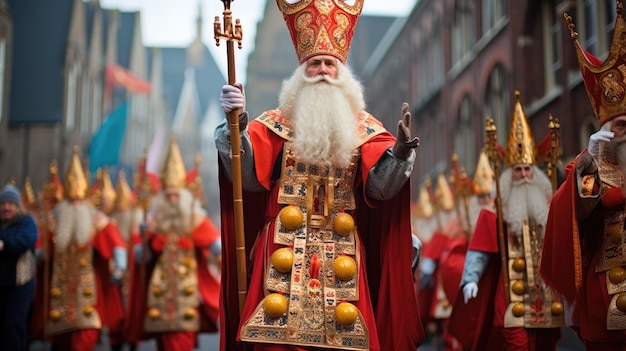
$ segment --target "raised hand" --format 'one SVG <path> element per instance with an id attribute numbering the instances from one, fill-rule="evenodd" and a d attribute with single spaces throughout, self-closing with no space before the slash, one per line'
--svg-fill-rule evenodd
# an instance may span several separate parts
<path id="1" fill-rule="evenodd" d="M 398 130 L 396 142 L 393 148 L 393 155 L 397 158 L 403 160 L 407 159 L 409 157 L 411 150 L 417 148 L 419 145 L 419 137 L 411 137 L 411 121 L 412 117 L 410 112 L 408 102 L 403 102 L 401 110 L 401 118 L 398 122 Z"/>

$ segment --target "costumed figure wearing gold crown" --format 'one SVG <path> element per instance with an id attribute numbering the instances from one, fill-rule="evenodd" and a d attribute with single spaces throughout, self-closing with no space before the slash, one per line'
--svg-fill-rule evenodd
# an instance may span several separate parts
<path id="1" fill-rule="evenodd" d="M 167 155 L 161 170 L 161 191 L 151 200 L 147 222 L 147 250 L 138 255 L 148 255 L 145 275 L 148 280 L 145 299 L 145 312 L 141 321 L 130 322 L 142 326 L 146 336 L 156 337 L 159 350 L 191 351 L 197 346 L 197 332 L 217 332 L 217 321 L 219 309 L 219 278 L 209 271 L 208 262 L 211 255 L 219 254 L 221 250 L 220 232 L 207 217 L 199 202 L 185 186 L 186 172 L 178 145 L 172 136 Z"/>
<path id="2" fill-rule="evenodd" d="M 539 267 L 549 203 L 552 193 L 552 185 L 546 174 L 537 166 L 537 148 L 520 101 L 520 95 L 517 91 L 515 104 L 504 154 L 504 169 L 499 176 L 497 190 L 499 205 L 495 208 L 485 208 L 479 214 L 467 252 L 461 282 L 462 292 L 457 295 L 449 325 L 451 333 L 462 343 L 465 349 L 480 350 L 556 350 L 556 344 L 560 337 L 560 327 L 564 325 L 563 306 L 559 297 L 547 287 L 539 275 Z"/>
<path id="3" fill-rule="evenodd" d="M 456 350 L 456 343 L 451 339 L 446 331 L 446 324 L 452 310 L 451 300 L 444 290 L 444 285 L 458 285 L 460 278 L 456 279 L 446 271 L 442 269 L 446 262 L 450 248 L 457 244 L 466 246 L 466 236 L 462 227 L 453 190 L 445 175 L 441 171 L 437 176 L 433 202 L 437 228 L 434 232 L 430 241 L 424 245 L 420 262 L 420 286 L 419 301 L 422 320 L 427 329 L 427 339 L 426 343 L 442 345 L 445 350 Z"/>
<path id="4" fill-rule="evenodd" d="M 364 350 L 414 350 L 421 341 L 422 333 L 412 281 L 411 263 L 412 257 L 409 177 L 413 167 L 418 139 L 411 136 L 409 105 L 405 103 L 400 110 L 397 139 L 373 116 L 365 111 L 363 89 L 345 64 L 355 26 L 364 4 L 359 0 L 350 5 L 341 0 L 302 0 L 291 4 L 283 0 L 276 0 L 291 33 L 300 65 L 289 79 L 284 82 L 280 93 L 278 109 L 267 111 L 248 124 L 242 85 L 224 86 L 220 99 L 224 111 L 241 110 L 242 178 L 244 198 L 246 248 L 252 249 L 247 266 L 252 268 L 246 302 L 239 320 L 237 289 L 230 283 L 236 281 L 232 191 L 228 184 L 232 176 L 228 125 L 224 123 L 217 127 L 215 137 L 223 172 L 221 177 L 222 221 L 224 248 L 221 350 L 239 350 L 236 340 L 254 344 L 254 350 L 299 350 L 317 348 Z"/>
<path id="5" fill-rule="evenodd" d="M 101 316 L 103 326 L 107 326 L 109 342 L 114 351 L 121 350 L 124 343 L 124 317 L 125 313 L 121 291 L 122 279 L 128 267 L 127 243 L 124 241 L 116 222 L 110 218 L 114 211 L 118 196 L 109 174 L 108 168 L 97 169 L 95 182 L 91 188 L 89 198 L 93 207 L 93 217 L 95 229 L 94 244 L 97 248 L 93 255 L 93 263 L 97 276 L 103 279 L 100 283 L 99 290 L 98 305 L 102 305 L 103 314 Z"/>
<path id="6" fill-rule="evenodd" d="M 601 129 L 590 136 L 588 148 L 582 152 L 566 167 L 567 178 L 554 196 L 548 220 L 541 273 L 546 282 L 573 304 L 573 321 L 579 336 L 585 343 L 587 350 L 623 350 L 626 342 L 626 234 L 624 230 L 625 208 L 626 199 L 624 195 L 626 168 L 626 111 L 625 50 L 626 22 L 622 0 L 618 2 L 613 39 L 607 59 L 603 62 L 584 50 L 578 42 L 571 17 L 565 15 L 574 42 L 580 68 L 591 104 L 601 125 Z"/>
<path id="7" fill-rule="evenodd" d="M 93 207 L 86 199 L 88 195 L 88 183 L 78 155 L 78 147 L 74 147 L 69 167 L 63 181 L 63 200 L 54 206 L 51 212 L 49 229 L 51 238 L 49 252 L 51 276 L 47 288 L 48 292 L 46 334 L 50 336 L 54 345 L 60 350 L 93 350 L 98 340 L 105 308 L 102 293 L 102 283 L 110 284 L 110 273 L 103 277 L 96 276 L 103 271 L 95 268 L 96 256 L 112 255 L 114 245 L 109 245 L 109 241 L 96 235 L 96 224 Z M 108 263 L 106 267 L 108 274 Z"/>

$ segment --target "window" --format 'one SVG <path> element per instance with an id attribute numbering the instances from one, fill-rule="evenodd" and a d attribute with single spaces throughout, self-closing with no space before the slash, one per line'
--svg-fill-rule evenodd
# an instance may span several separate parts
<path id="1" fill-rule="evenodd" d="M 454 148 L 459 160 L 459 164 L 467 170 L 470 170 L 473 166 L 473 162 L 477 159 L 475 150 L 476 146 L 475 135 L 472 125 L 472 120 L 473 110 L 471 101 L 469 96 L 467 94 L 462 100 L 459 109 L 458 117 L 455 129 L 455 144 Z"/>
<path id="2" fill-rule="evenodd" d="M 2 120 L 4 108 L 4 87 L 5 82 L 6 48 L 6 39 L 2 39 L 0 42 L 0 123 Z"/>
<path id="3" fill-rule="evenodd" d="M 507 132 L 510 126 L 508 126 L 510 113 L 510 94 L 506 88 L 505 75 L 505 69 L 500 65 L 496 65 L 489 77 L 487 88 L 485 105 L 487 110 L 484 116 L 486 117 L 490 117 L 494 120 L 497 131 L 497 137 L 500 144 L 506 143 Z"/>
<path id="4" fill-rule="evenodd" d="M 616 16 L 616 8 L 615 1 L 607 0 L 602 1 L 588 0 L 578 0 L 576 16 L 579 17 L 573 19 L 574 23 L 579 34 L 579 40 L 584 49 L 590 52 L 597 57 L 604 57 L 609 50 Z"/>
<path id="5" fill-rule="evenodd" d="M 487 33 L 491 29 L 506 15 L 506 0 L 482 0 L 482 31 L 483 35 Z"/>
<path id="6" fill-rule="evenodd" d="M 66 111 L 65 126 L 67 131 L 73 131 L 76 125 L 76 118 L 77 96 L 78 81 L 79 75 L 79 71 L 78 64 L 74 63 L 70 67 L 67 80 L 67 92 Z"/>
<path id="7" fill-rule="evenodd" d="M 471 1 L 467 0 L 460 1 L 457 1 L 454 15 L 454 19 L 451 42 L 452 44 L 452 60 L 453 64 L 461 60 L 465 55 L 469 53 L 474 43 L 474 36 L 473 5 Z"/>
<path id="8" fill-rule="evenodd" d="M 562 66 L 562 56 L 561 49 L 562 45 L 561 40 L 562 17 L 556 14 L 554 0 L 550 0 L 543 4 L 542 19 L 542 23 L 544 43 L 544 66 L 545 88 L 546 94 L 555 88 Z"/>

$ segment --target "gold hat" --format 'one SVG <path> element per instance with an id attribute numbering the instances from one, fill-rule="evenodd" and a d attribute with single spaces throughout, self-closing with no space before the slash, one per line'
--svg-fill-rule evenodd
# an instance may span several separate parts
<path id="1" fill-rule="evenodd" d="M 170 187 L 181 188 L 185 187 L 185 183 L 186 173 L 180 150 L 174 137 L 170 137 L 170 145 L 164 164 L 162 165 L 160 178 L 163 189 Z"/>
<path id="2" fill-rule="evenodd" d="M 532 165 L 536 164 L 536 160 L 537 150 L 535 142 L 524 111 L 521 104 L 519 91 L 515 91 L 515 95 L 516 99 L 509 133 L 507 138 L 504 163 L 504 167 L 510 167 L 517 164 L 527 164 Z"/>
<path id="3" fill-rule="evenodd" d="M 75 200 L 81 200 L 86 198 L 88 189 L 88 182 L 81 164 L 78 153 L 79 149 L 78 146 L 74 146 L 70 165 L 65 175 L 63 186 L 65 198 Z"/>
<path id="4" fill-rule="evenodd" d="M 624 71 L 624 61 L 626 57 L 626 46 L 624 42 L 626 35 L 626 21 L 624 17 L 623 1 L 617 0 L 617 12 L 610 49 L 606 61 L 602 61 L 583 49 L 578 40 L 578 34 L 574 30 L 575 26 L 572 22 L 572 18 L 566 13 L 564 17 L 570 31 L 570 35 L 573 40 L 579 65 L 588 96 L 597 118 L 601 125 L 619 116 L 626 114 L 626 83 Z"/>
<path id="5" fill-rule="evenodd" d="M 454 197 L 451 190 L 449 183 L 446 178 L 443 172 L 439 172 L 437 180 L 437 186 L 435 190 L 435 196 L 438 210 L 439 209 L 448 211 L 454 209 Z"/>
<path id="6" fill-rule="evenodd" d="M 289 30 L 300 63 L 303 63 L 310 58 L 317 55 L 331 55 L 346 63 L 347 58 L 356 25 L 363 7 L 364 0 L 356 0 L 353 5 L 349 5 L 343 0 L 300 0 L 294 3 L 290 3 L 285 0 L 276 0 L 278 7 L 282 14 Z"/>
<path id="7" fill-rule="evenodd" d="M 24 183 L 24 188 L 22 194 L 22 202 L 26 208 L 31 209 L 36 209 L 38 206 L 34 193 L 31 182 L 30 177 L 26 177 Z"/>
<path id="8" fill-rule="evenodd" d="M 116 200 L 117 196 L 116 192 L 113 186 L 109 173 L 108 168 L 104 167 L 105 168 L 99 168 L 96 172 L 96 181 L 92 188 L 91 197 L 90 195 L 92 204 L 96 207 L 102 207 L 105 200 L 107 204 L 112 207 Z M 111 210 L 112 208 L 107 209 Z"/>
<path id="9" fill-rule="evenodd" d="M 127 181 L 125 173 L 123 170 L 120 170 L 118 176 L 118 181 L 116 187 L 117 197 L 115 203 L 115 209 L 121 211 L 126 210 L 130 208 L 133 202 L 133 194 L 131 189 Z"/>
<path id="10" fill-rule="evenodd" d="M 414 216 L 417 218 L 428 218 L 432 217 L 433 213 L 433 207 L 431 202 L 430 195 L 426 186 L 427 185 L 421 185 L 420 189 L 417 202 L 414 208 Z"/>
<path id="11" fill-rule="evenodd" d="M 53 160 L 49 167 L 49 182 L 43 186 L 43 201 L 49 205 L 53 205 L 63 200 L 63 187 L 58 175 L 58 164 L 56 160 Z"/>
<path id="12" fill-rule="evenodd" d="M 481 150 L 474 174 L 473 181 L 473 193 L 477 195 L 486 194 L 491 194 L 492 189 L 494 180 L 494 172 L 490 165 L 488 157 L 485 150 Z"/>

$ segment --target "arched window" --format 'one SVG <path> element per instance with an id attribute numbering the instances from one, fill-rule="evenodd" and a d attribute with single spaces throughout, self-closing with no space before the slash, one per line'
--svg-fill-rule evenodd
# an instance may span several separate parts
<path id="1" fill-rule="evenodd" d="M 473 107 L 469 95 L 466 95 L 462 100 L 459 109 L 457 122 L 455 126 L 455 143 L 454 148 L 459 160 L 459 164 L 464 167 L 469 173 L 477 158 L 475 149 L 476 149 L 475 131 L 473 129 L 472 125 Z"/>
<path id="2" fill-rule="evenodd" d="M 490 75 L 489 78 L 486 90 L 485 99 L 485 106 L 486 110 L 483 117 L 489 117 L 493 118 L 497 129 L 497 137 L 500 144 L 506 143 L 506 138 L 509 127 L 509 119 L 511 113 L 510 108 L 510 94 L 507 87 L 506 80 L 506 73 L 504 69 L 501 65 L 496 65 Z"/>

